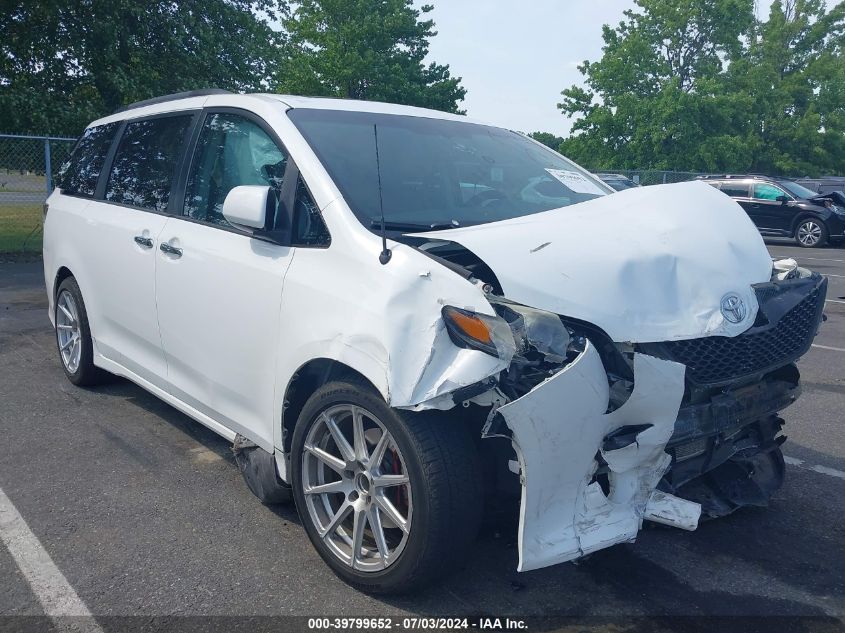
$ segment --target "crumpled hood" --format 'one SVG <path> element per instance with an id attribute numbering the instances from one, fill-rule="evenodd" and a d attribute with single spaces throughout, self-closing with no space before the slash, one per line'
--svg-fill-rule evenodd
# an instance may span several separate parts
<path id="1" fill-rule="evenodd" d="M 712 335 L 736 336 L 754 323 L 758 305 L 751 285 L 771 280 L 772 262 L 760 234 L 740 206 L 713 187 L 700 181 L 675 184 L 635 188 L 574 205 L 524 217 L 475 226 L 431 232 L 417 235 L 458 243 L 480 257 L 495 273 L 507 298 L 523 304 L 589 322 L 603 328 L 614 341 L 649 342 L 695 338 Z M 734 292 L 746 304 L 745 317 L 738 323 L 731 323 L 721 314 L 721 299 Z"/>
<path id="2" fill-rule="evenodd" d="M 826 201 L 830 201 L 834 204 L 841 206 L 845 206 L 845 192 L 841 191 L 834 191 L 826 194 L 820 194 L 808 199 L 811 201 L 820 204 L 825 205 Z"/>

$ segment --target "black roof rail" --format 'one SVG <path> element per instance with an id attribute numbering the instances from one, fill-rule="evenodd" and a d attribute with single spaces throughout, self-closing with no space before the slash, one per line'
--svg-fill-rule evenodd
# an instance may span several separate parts
<path id="1" fill-rule="evenodd" d="M 207 89 L 200 89 L 175 93 L 153 98 L 135 102 L 118 109 L 114 113 L 118 113 L 146 106 L 192 97 L 196 97 L 223 94 L 233 94 L 229 91 L 224 89 L 213 88 Z"/>

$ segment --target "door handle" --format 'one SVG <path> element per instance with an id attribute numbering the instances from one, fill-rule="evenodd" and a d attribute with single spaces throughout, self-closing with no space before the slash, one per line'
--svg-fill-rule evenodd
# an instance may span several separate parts
<path id="1" fill-rule="evenodd" d="M 139 245 L 145 248 L 152 248 L 154 244 L 152 239 L 147 237 L 141 236 L 135 236 L 134 241 Z"/>
<path id="2" fill-rule="evenodd" d="M 181 248 L 175 247 L 166 242 L 162 242 L 160 245 L 160 250 L 165 253 L 173 256 L 177 258 L 181 257 L 183 252 Z"/>

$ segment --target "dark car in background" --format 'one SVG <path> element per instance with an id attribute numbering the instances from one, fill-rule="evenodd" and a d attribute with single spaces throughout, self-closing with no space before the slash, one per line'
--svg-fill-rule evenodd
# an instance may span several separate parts
<path id="1" fill-rule="evenodd" d="M 620 191 L 640 186 L 637 182 L 621 174 L 609 173 L 597 173 L 593 174 L 600 179 L 606 184 L 616 191 Z"/>
<path id="2" fill-rule="evenodd" d="M 756 175 L 723 175 L 701 177 L 709 184 L 717 188 L 740 204 L 764 236 L 793 238 L 799 246 L 810 248 L 822 246 L 828 242 L 841 242 L 845 236 L 845 194 L 837 192 L 820 194 L 805 187 L 792 180 Z"/>

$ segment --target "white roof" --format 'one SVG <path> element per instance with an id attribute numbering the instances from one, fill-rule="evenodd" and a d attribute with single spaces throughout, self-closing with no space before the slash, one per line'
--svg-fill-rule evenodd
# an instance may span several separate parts
<path id="1" fill-rule="evenodd" d="M 301 108 L 379 113 L 468 122 L 482 124 L 486 123 L 463 116 L 424 108 L 371 101 L 320 97 L 310 97 L 261 93 L 239 94 L 232 93 L 181 98 L 118 112 L 92 122 L 90 126 L 100 125 L 112 122 L 169 112 L 201 108 L 205 105 L 225 105 L 231 107 L 242 107 L 249 110 L 251 105 L 255 107 L 257 101 L 265 105 L 270 101 L 277 102 L 286 109 Z"/>

